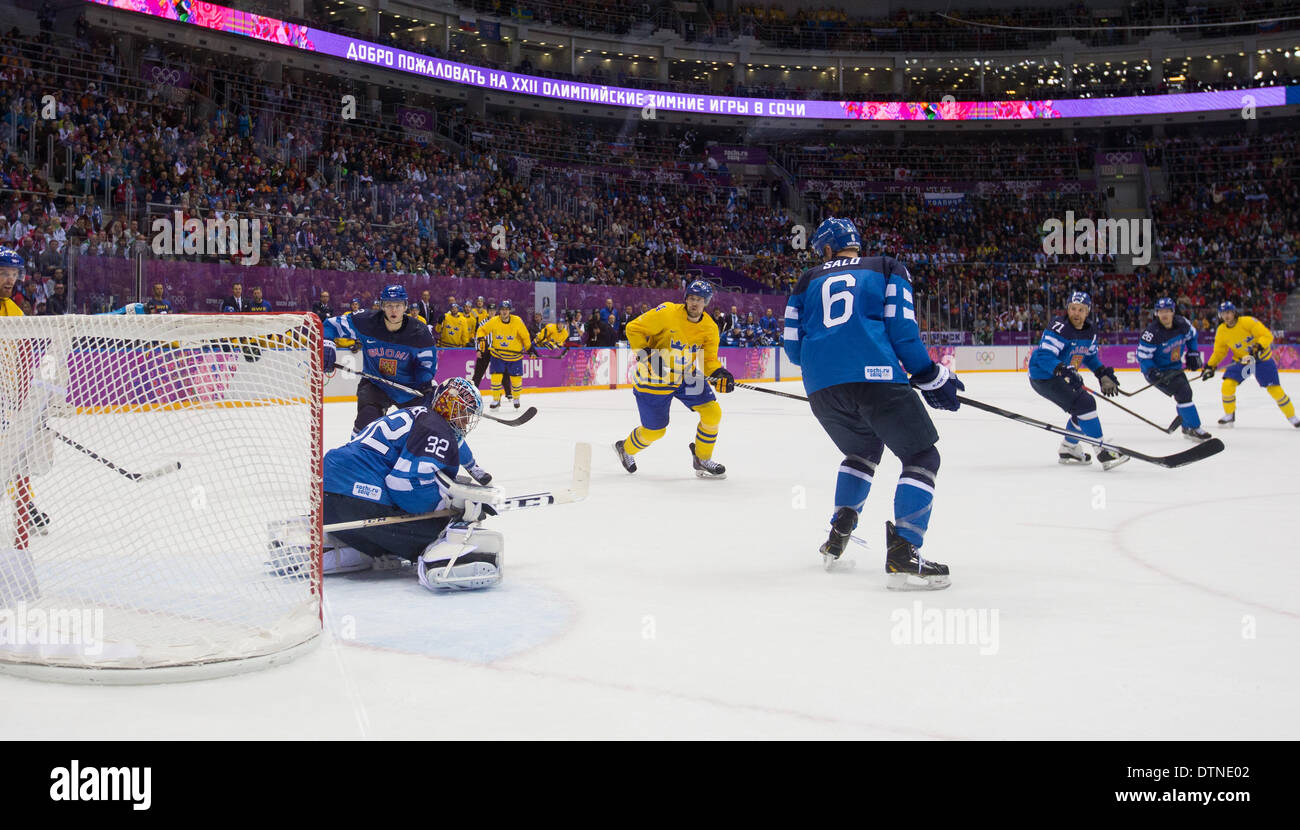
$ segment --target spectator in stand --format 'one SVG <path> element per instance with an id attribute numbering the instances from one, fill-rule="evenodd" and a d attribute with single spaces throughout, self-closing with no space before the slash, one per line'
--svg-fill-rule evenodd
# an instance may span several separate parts
<path id="1" fill-rule="evenodd" d="M 252 289 L 252 299 L 247 305 L 246 310 L 252 312 L 268 312 L 272 311 L 271 303 L 263 299 L 262 290 L 259 286 Z"/>
<path id="2" fill-rule="evenodd" d="M 312 305 L 312 312 L 323 322 L 331 317 L 335 316 L 334 310 L 331 302 L 330 293 L 327 291 L 321 291 L 317 302 Z"/>
<path id="3" fill-rule="evenodd" d="M 144 303 L 145 312 L 148 314 L 168 314 L 173 313 L 173 304 L 164 298 L 164 286 L 160 283 L 155 283 L 152 287 L 152 294 Z"/>
<path id="4" fill-rule="evenodd" d="M 237 282 L 232 285 L 231 290 L 232 294 L 222 301 L 222 311 L 229 313 L 240 313 L 247 310 L 247 303 L 242 295 L 243 285 Z"/>
<path id="5" fill-rule="evenodd" d="M 435 323 L 434 313 L 434 309 L 431 303 L 431 294 L 429 290 L 423 290 L 419 301 L 413 304 L 413 310 L 429 324 Z"/>
<path id="6" fill-rule="evenodd" d="M 56 281 L 54 287 L 54 292 L 50 298 L 46 301 L 46 309 L 45 313 L 48 315 L 62 315 L 67 313 L 66 296 L 66 284 L 60 281 Z"/>

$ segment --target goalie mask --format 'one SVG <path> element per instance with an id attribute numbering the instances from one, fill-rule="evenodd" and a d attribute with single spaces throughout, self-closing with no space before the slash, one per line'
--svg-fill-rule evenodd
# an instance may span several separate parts
<path id="1" fill-rule="evenodd" d="M 461 377 L 455 377 L 443 382 L 430 393 L 431 400 L 428 407 L 442 416 L 462 438 L 474 429 L 480 418 L 483 407 L 483 400 L 477 388 L 468 379 Z"/>

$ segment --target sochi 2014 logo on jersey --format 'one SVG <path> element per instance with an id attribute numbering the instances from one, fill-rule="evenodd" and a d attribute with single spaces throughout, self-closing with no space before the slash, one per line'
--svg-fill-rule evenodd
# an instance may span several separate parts
<path id="1" fill-rule="evenodd" d="M 382 358 L 378 360 L 378 367 L 381 374 L 388 376 L 395 376 L 397 372 L 397 360 L 389 358 Z"/>

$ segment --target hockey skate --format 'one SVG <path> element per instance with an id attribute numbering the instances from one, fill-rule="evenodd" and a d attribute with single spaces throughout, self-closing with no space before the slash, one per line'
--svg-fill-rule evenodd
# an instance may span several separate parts
<path id="1" fill-rule="evenodd" d="M 1208 440 L 1213 436 L 1201 427 L 1191 428 L 1183 426 L 1182 431 L 1183 436 L 1190 440 L 1198 442 Z"/>
<path id="2" fill-rule="evenodd" d="M 710 459 L 703 459 L 699 458 L 695 451 L 695 444 L 693 441 L 689 446 L 692 456 L 694 469 L 697 477 L 711 479 L 722 479 L 726 477 L 726 473 L 725 466 L 718 463 Z"/>
<path id="3" fill-rule="evenodd" d="M 624 440 L 620 439 L 612 444 L 615 450 L 621 464 L 626 471 L 630 473 L 636 473 L 637 467 L 634 457 L 625 450 Z"/>
<path id="4" fill-rule="evenodd" d="M 1288 419 L 1292 426 L 1296 428 L 1300 428 L 1300 416 L 1294 416 Z"/>
<path id="5" fill-rule="evenodd" d="M 939 590 L 950 586 L 949 568 L 945 565 L 923 559 L 912 544 L 896 533 L 895 525 L 891 522 L 886 522 L 886 541 L 887 553 L 885 567 L 887 575 L 887 588 L 891 590 Z"/>
<path id="6" fill-rule="evenodd" d="M 520 399 L 517 397 L 513 397 L 513 405 L 516 410 L 520 409 L 521 403 Z"/>
<path id="7" fill-rule="evenodd" d="M 1102 464 L 1103 470 L 1109 470 L 1130 460 L 1129 457 L 1112 451 L 1108 449 L 1102 449 L 1098 455 L 1098 460 Z"/>
<path id="8" fill-rule="evenodd" d="M 858 518 L 856 511 L 848 507 L 842 507 L 837 511 L 832 520 L 829 537 L 819 550 L 823 558 L 823 564 L 826 571 L 844 570 L 852 568 L 854 564 L 852 560 L 842 560 L 841 558 L 853 531 L 856 527 Z"/>
<path id="9" fill-rule="evenodd" d="M 1092 459 L 1091 455 L 1083 450 L 1079 443 L 1073 443 L 1063 440 L 1058 449 L 1058 459 L 1060 464 L 1090 464 Z"/>
<path id="10" fill-rule="evenodd" d="M 1235 421 L 1235 413 L 1230 414 L 1226 414 L 1217 421 L 1221 428 L 1233 428 Z"/>
<path id="11" fill-rule="evenodd" d="M 500 408 L 501 404 L 500 399 L 494 399 L 489 406 L 490 409 L 495 410 Z"/>

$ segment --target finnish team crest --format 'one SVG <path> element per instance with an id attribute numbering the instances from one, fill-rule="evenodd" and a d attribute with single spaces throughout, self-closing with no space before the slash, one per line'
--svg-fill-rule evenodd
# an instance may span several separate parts
<path id="1" fill-rule="evenodd" d="M 387 376 L 395 376 L 397 373 L 397 360 L 392 358 L 382 358 L 378 360 L 378 368 L 380 373 Z"/>

